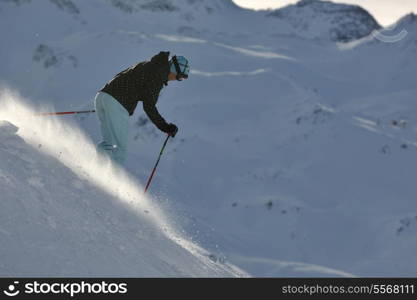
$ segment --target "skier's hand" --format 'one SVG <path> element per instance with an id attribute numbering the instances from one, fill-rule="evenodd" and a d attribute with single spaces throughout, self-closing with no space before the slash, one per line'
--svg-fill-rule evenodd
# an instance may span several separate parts
<path id="1" fill-rule="evenodd" d="M 171 137 L 175 137 L 175 135 L 176 135 L 178 131 L 178 127 L 174 124 L 170 123 L 168 126 L 166 133 L 170 135 Z"/>

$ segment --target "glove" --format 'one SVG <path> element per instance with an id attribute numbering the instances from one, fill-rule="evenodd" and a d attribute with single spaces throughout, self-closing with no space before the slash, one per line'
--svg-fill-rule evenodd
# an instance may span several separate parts
<path id="1" fill-rule="evenodd" d="M 171 137 L 175 137 L 175 135 L 176 135 L 178 131 L 178 127 L 174 124 L 170 123 L 167 128 L 165 132 L 171 136 Z"/>

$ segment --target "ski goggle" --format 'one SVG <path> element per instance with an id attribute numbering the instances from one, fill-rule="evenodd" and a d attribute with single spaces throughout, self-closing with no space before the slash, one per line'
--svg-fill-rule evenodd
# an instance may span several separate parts
<path id="1" fill-rule="evenodd" d="M 176 56 L 173 56 L 172 59 L 176 72 L 176 79 L 180 81 L 183 79 L 187 79 L 188 77 L 189 68 L 188 61 L 184 64 L 178 62 L 178 60 Z M 181 70 L 181 66 L 183 67 Z"/>

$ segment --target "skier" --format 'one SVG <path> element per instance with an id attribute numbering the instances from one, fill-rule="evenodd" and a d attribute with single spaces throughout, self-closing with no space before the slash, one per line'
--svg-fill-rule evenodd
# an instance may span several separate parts
<path id="1" fill-rule="evenodd" d="M 99 120 L 103 140 L 97 146 L 98 152 L 105 153 L 109 155 L 113 160 L 122 165 L 126 160 L 128 136 L 128 119 L 134 112 L 139 101 L 142 101 L 144 111 L 157 128 L 173 137 L 177 134 L 178 128 L 175 124 L 167 123 L 164 118 L 160 115 L 156 107 L 160 91 L 163 87 L 168 85 L 168 81 L 176 80 L 181 81 L 188 78 L 190 68 L 187 59 L 182 56 L 174 56 L 169 59 L 169 52 L 162 52 L 152 57 L 150 61 L 143 61 L 119 73 L 98 92 L 95 98 L 95 107 Z"/>

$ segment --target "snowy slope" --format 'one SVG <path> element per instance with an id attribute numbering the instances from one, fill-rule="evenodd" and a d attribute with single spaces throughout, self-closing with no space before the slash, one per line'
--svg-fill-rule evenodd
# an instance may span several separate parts
<path id="1" fill-rule="evenodd" d="M 23 104 L 18 104 L 18 97 L 2 95 L 1 100 L 2 109 L 0 119 L 6 118 L 14 122 L 0 121 L 0 189 L 1 193 L 0 228 L 1 249 L 0 276 L 32 276 L 90 276 L 203 277 L 245 276 L 245 273 L 234 267 L 215 261 L 212 255 L 178 234 L 152 199 L 143 197 L 142 187 L 123 171 L 112 168 L 109 163 L 96 157 L 94 148 L 73 125 L 50 119 L 42 120 Z"/>
<path id="2" fill-rule="evenodd" d="M 370 36 L 342 44 L 331 43 L 331 30 L 344 28 L 344 21 L 353 22 L 347 29 L 344 41 L 370 33 L 375 27 L 370 16 L 357 8 L 334 5 L 324 2 L 302 3 L 283 9 L 290 16 L 303 16 L 302 20 L 311 25 L 309 31 L 296 27 L 288 20 L 229 6 L 230 1 L 210 2 L 223 8 L 210 13 L 204 8 L 209 2 L 197 1 L 187 6 L 180 1 L 160 1 L 177 6 L 177 10 L 161 11 L 138 9 L 128 12 L 114 6 L 111 1 L 72 1 L 80 13 L 70 13 L 49 1 L 23 1 L 21 5 L 0 1 L 0 32 L 9 39 L 0 49 L 0 83 L 18 90 L 37 108 L 62 110 L 91 108 L 95 92 L 117 72 L 162 50 L 189 57 L 193 74 L 185 83 L 172 82 L 163 90 L 158 107 L 165 118 L 179 126 L 181 132 L 168 145 L 151 188 L 153 199 L 161 206 L 160 213 L 172 212 L 167 218 L 211 253 L 213 260 L 231 262 L 256 276 L 415 276 L 416 265 L 413 259 L 416 250 L 417 208 L 415 201 L 416 154 L 417 132 L 415 96 L 416 48 L 416 27 L 412 16 L 404 19 L 408 35 L 396 43 L 384 43 Z M 135 180 L 143 183 L 149 174 L 164 137 L 148 120 L 139 108 L 131 119 L 130 144 L 127 170 Z M 95 142 L 99 140 L 97 120 L 92 116 L 63 117 L 83 128 L 88 138 Z M 317 5 L 331 7 L 330 11 L 323 13 L 311 8 Z M 100 241 L 94 240 L 90 249 L 94 249 Z M 87 185 L 80 190 L 89 192 Z"/>

